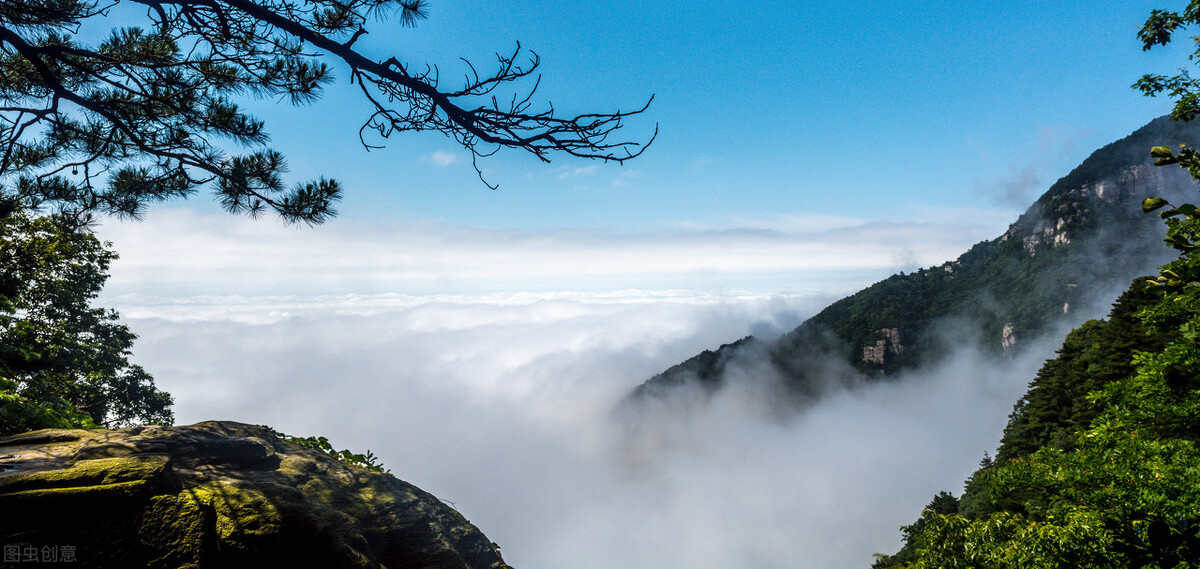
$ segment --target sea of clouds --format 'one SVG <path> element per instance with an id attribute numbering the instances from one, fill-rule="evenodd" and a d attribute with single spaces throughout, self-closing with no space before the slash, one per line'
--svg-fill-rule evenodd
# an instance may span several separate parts
<path id="1" fill-rule="evenodd" d="M 1033 348 L 1020 360 L 993 366 L 967 346 L 947 364 L 902 381 L 831 393 L 803 414 L 785 418 L 769 412 L 753 384 L 721 391 L 713 400 L 629 422 L 612 411 L 635 385 L 676 362 L 750 334 L 769 336 L 791 328 L 841 294 L 869 284 L 896 269 L 900 251 L 924 250 L 896 236 L 909 234 L 935 252 L 914 262 L 937 265 L 970 245 L 974 235 L 920 227 L 822 229 L 859 242 L 806 266 L 802 255 L 820 236 L 756 231 L 627 236 L 441 230 L 425 227 L 426 254 L 413 253 L 414 233 L 336 229 L 321 236 L 262 223 L 169 210 L 140 224 L 110 225 L 99 231 L 122 254 L 101 304 L 117 308 L 139 336 L 135 356 L 175 398 L 178 423 L 217 419 L 267 424 L 292 435 L 326 435 L 336 447 L 375 452 L 392 472 L 450 502 L 500 546 L 508 562 L 523 569 L 558 569 L 868 567 L 874 552 L 895 552 L 900 530 L 938 490 L 957 491 L 985 453 L 994 449 L 1008 412 L 1052 347 Z M 862 263 L 826 266 L 846 254 Z M 509 261 L 494 260 L 502 248 Z M 774 283 L 791 280 L 791 291 Z"/>

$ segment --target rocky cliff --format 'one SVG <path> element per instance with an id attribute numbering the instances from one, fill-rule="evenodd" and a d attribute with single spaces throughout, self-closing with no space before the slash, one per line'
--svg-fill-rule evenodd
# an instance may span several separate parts
<path id="1" fill-rule="evenodd" d="M 799 401 L 809 401 L 828 386 L 886 377 L 898 371 L 936 362 L 958 346 L 976 342 L 985 353 L 1009 357 L 1044 335 L 1077 325 L 1091 311 L 1099 313 L 1132 279 L 1171 259 L 1172 253 L 1162 246 L 1163 227 L 1158 217 L 1141 213 L 1140 201 L 1147 196 L 1161 196 L 1177 201 L 1195 194 L 1195 186 L 1181 169 L 1154 167 L 1148 150 L 1154 146 L 1200 143 L 1200 124 L 1176 123 L 1164 117 L 1093 153 L 1080 165 L 1055 183 L 998 238 L 978 244 L 957 259 L 936 267 L 895 275 L 834 303 L 781 338 L 746 337 L 690 359 L 647 380 L 627 397 L 621 409 L 634 409 L 647 398 L 669 398 L 683 386 L 702 386 L 705 393 L 714 393 L 731 377 L 745 377 L 744 369 L 775 374 Z"/>
<path id="2" fill-rule="evenodd" d="M 323 568 L 506 569 L 497 547 L 459 513 L 435 497 L 392 476 L 346 465 L 323 453 L 283 441 L 271 428 L 228 422 L 206 422 L 184 427 L 145 427 L 123 430 L 43 430 L 0 439 L 0 543 L 4 548 L 4 568 L 51 561 L 72 562 L 81 567 L 220 568 L 319 567 Z"/>

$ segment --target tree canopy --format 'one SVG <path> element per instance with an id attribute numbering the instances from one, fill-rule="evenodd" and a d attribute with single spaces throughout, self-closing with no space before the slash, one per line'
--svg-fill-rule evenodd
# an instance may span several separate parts
<path id="1" fill-rule="evenodd" d="M 1154 74 L 1146 74 L 1132 86 L 1147 95 L 1157 95 L 1165 92 L 1175 100 L 1171 115 L 1175 120 L 1189 121 L 1200 116 L 1200 83 L 1191 77 L 1187 69 L 1181 69 L 1177 75 L 1169 76 Z M 1171 42 L 1175 33 L 1188 26 L 1200 23 L 1200 1 L 1191 0 L 1182 12 L 1166 10 L 1153 10 L 1143 27 L 1138 33 L 1138 39 L 1142 41 L 1144 51 L 1158 46 L 1165 46 Z M 1200 42 L 1196 42 L 1196 50 L 1190 58 L 1195 62 L 1200 55 Z"/>
<path id="2" fill-rule="evenodd" d="M 227 211 L 255 214 L 271 209 L 291 221 L 320 222 L 332 215 L 343 188 L 335 180 L 325 179 L 286 183 L 287 159 L 269 146 L 265 123 L 241 111 L 234 99 L 239 95 L 282 97 L 297 105 L 314 102 L 334 76 L 328 60 L 342 63 L 371 110 L 359 130 L 363 144 L 401 132 L 436 131 L 454 139 L 477 158 L 508 148 L 524 150 L 547 162 L 553 154 L 622 162 L 642 153 L 655 136 L 643 142 L 616 139 L 626 118 L 643 112 L 650 103 L 626 112 L 592 112 L 563 117 L 552 107 L 534 108 L 539 57 L 520 48 L 497 58 L 498 66 L 490 73 L 471 72 L 461 84 L 445 86 L 435 65 L 406 62 L 397 54 L 376 59 L 355 49 L 372 20 L 389 19 L 411 27 L 429 14 L 426 0 L 7 0 L 0 5 L 0 196 L 32 208 L 52 207 L 78 217 L 93 212 L 134 216 L 150 202 L 187 195 L 210 183 Z M 144 8 L 144 25 L 115 28 L 93 46 L 79 40 L 80 27 L 97 23 L 120 3 Z"/>
<path id="3" fill-rule="evenodd" d="M 141 423 L 171 424 L 171 396 L 157 389 L 149 373 L 128 361 L 135 335 L 124 325 L 118 323 L 116 312 L 90 306 L 107 278 L 107 268 L 116 255 L 90 233 L 75 226 L 72 220 L 52 215 L 35 216 L 19 210 L 0 217 L 0 435 L 47 427 L 113 427 Z"/>

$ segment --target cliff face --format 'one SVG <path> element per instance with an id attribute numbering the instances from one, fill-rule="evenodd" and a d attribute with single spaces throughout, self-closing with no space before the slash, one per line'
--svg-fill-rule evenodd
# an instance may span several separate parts
<path id="1" fill-rule="evenodd" d="M 435 497 L 392 476 L 348 466 L 320 452 L 284 442 L 270 428 L 230 422 L 207 422 L 183 427 L 146 427 L 115 431 L 46 430 L 0 439 L 0 543 L 6 544 L 4 566 L 22 566 L 21 561 L 63 560 L 66 555 L 82 567 L 223 568 L 257 568 L 272 567 L 506 569 L 495 545 L 461 515 Z"/>
<path id="2" fill-rule="evenodd" d="M 682 385 L 703 385 L 705 393 L 714 393 L 726 379 L 725 369 L 753 367 L 737 364 L 739 358 L 766 356 L 770 369 L 804 402 L 831 384 L 846 384 L 888 376 L 898 371 L 934 362 L 964 343 L 977 343 L 986 353 L 1010 357 L 1045 334 L 1078 324 L 1090 309 L 1099 312 L 1133 279 L 1168 261 L 1174 254 L 1162 245 L 1163 226 L 1157 216 L 1142 214 L 1140 200 L 1157 195 L 1177 202 L 1196 192 L 1188 176 L 1177 167 L 1155 168 L 1148 151 L 1152 146 L 1200 143 L 1200 124 L 1174 123 L 1163 116 L 1121 140 L 1101 148 L 1047 190 L 1002 236 L 978 244 L 954 261 L 908 274 L 897 274 L 833 304 L 779 339 L 748 337 L 664 371 L 639 386 L 622 404 L 626 410 L 648 396 L 667 398 Z"/>
<path id="3" fill-rule="evenodd" d="M 900 330 L 896 328 L 886 328 L 876 331 L 881 339 L 875 341 L 873 345 L 864 346 L 863 351 L 862 364 L 872 366 L 885 367 L 890 360 L 903 354 L 904 346 L 901 340 Z"/>
<path id="4" fill-rule="evenodd" d="M 1123 166 L 1113 178 L 1085 182 L 1080 185 L 1052 195 L 1048 192 L 1047 196 L 1053 198 L 1042 201 L 1024 215 L 1001 237 L 1001 242 L 1018 237 L 1029 256 L 1035 256 L 1040 249 L 1064 247 L 1072 242 L 1073 234 L 1086 229 L 1098 213 L 1120 204 L 1128 204 L 1156 194 L 1167 192 L 1169 184 L 1179 177 L 1177 172 L 1143 163 Z"/>

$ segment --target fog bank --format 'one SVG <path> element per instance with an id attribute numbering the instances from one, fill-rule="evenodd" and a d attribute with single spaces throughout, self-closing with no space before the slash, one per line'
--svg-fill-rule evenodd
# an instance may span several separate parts
<path id="1" fill-rule="evenodd" d="M 724 389 L 702 412 L 659 417 L 633 432 L 610 413 L 615 403 L 640 381 L 694 354 L 747 334 L 787 330 L 830 300 L 824 297 L 696 297 L 628 292 L 624 294 L 432 298 L 398 297 L 175 299 L 117 305 L 140 337 L 135 356 L 175 398 L 179 423 L 221 418 L 269 425 L 293 435 L 327 435 L 337 447 L 374 451 L 396 475 L 450 501 L 502 548 L 508 562 L 522 569 L 591 568 L 868 567 L 873 552 L 892 552 L 899 546 L 899 531 L 938 490 L 958 491 L 985 451 L 994 449 L 1008 412 L 1050 349 L 1036 349 L 1006 366 L 984 365 L 967 349 L 938 369 L 907 381 L 833 393 L 802 415 L 783 421 L 765 415 L 755 389 Z"/>
<path id="2" fill-rule="evenodd" d="M 113 242 L 121 257 L 106 288 L 106 296 L 141 295 L 183 297 L 244 295 L 254 297 L 288 295 L 472 295 L 521 292 L 542 294 L 563 291 L 685 290 L 703 294 L 748 291 L 759 293 L 845 294 L 898 271 L 939 264 L 954 257 L 977 242 L 1000 234 L 1010 219 L 995 215 L 972 215 L 935 222 L 897 222 L 844 218 L 798 218 L 763 227 L 700 228 L 683 226 L 640 233 L 597 230 L 463 228 L 436 221 L 406 221 L 389 227 L 336 219 L 319 227 L 286 226 L 273 219 L 256 220 L 177 209 L 154 210 L 141 222 L 106 221 L 98 235 Z"/>

